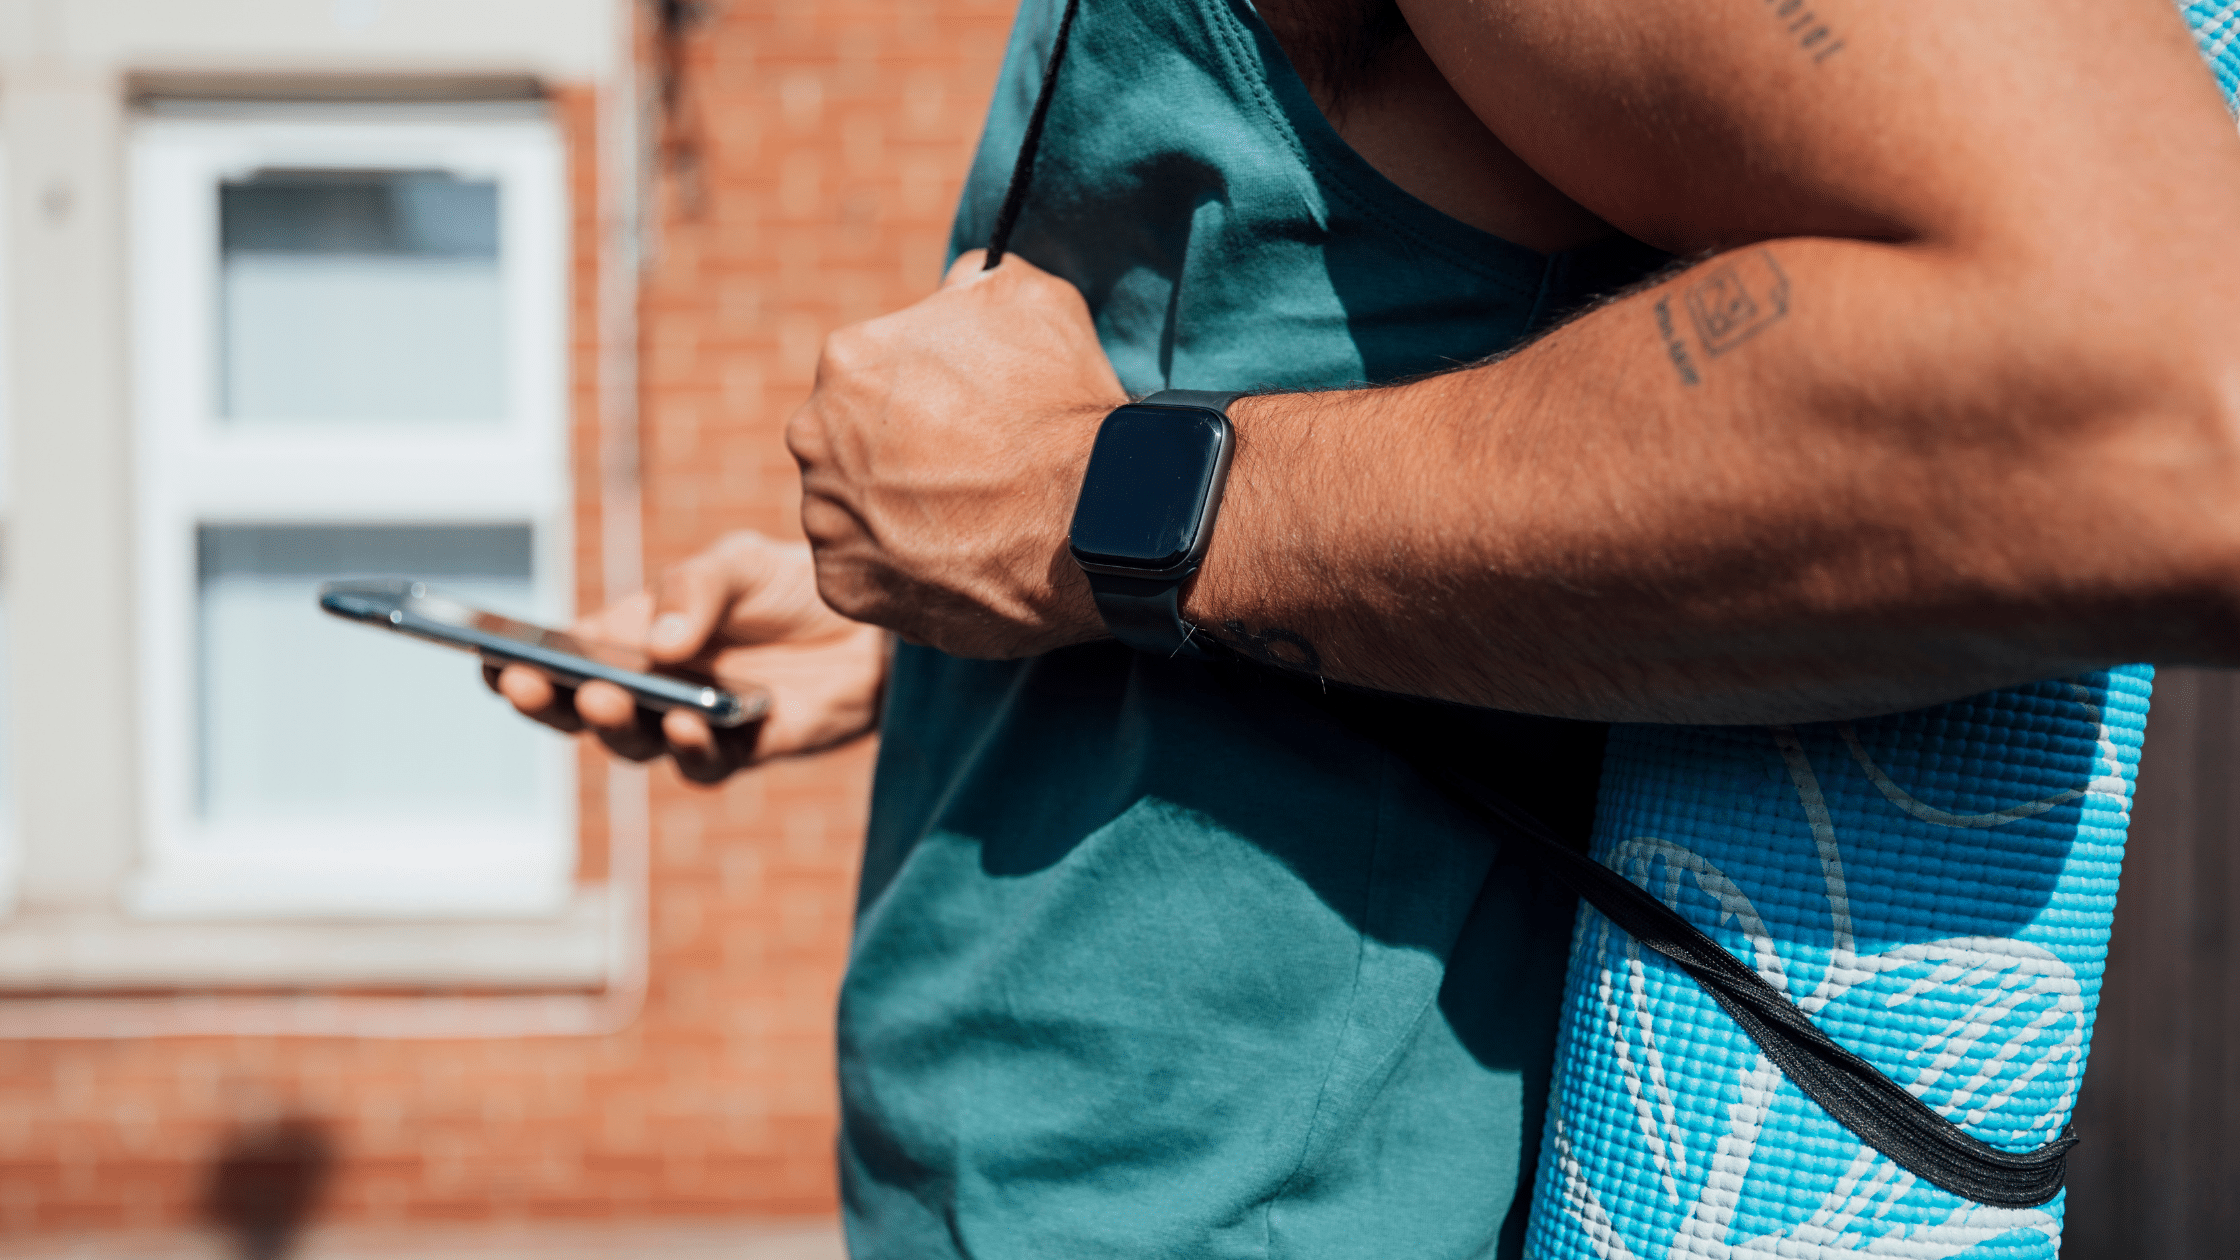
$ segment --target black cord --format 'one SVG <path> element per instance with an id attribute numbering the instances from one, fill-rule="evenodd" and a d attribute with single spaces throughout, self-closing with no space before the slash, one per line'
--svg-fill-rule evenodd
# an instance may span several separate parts
<path id="1" fill-rule="evenodd" d="M 985 270 L 995 270 L 1007 253 L 1010 236 L 1027 198 L 1047 116 L 1069 41 L 1071 29 L 1079 8 L 1080 0 L 1066 0 L 1040 86 L 1001 206 L 986 249 Z"/>

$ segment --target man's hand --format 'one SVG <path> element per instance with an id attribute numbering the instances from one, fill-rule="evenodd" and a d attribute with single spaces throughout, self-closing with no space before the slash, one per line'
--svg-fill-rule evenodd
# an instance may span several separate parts
<path id="1" fill-rule="evenodd" d="M 579 622 L 572 630 L 581 637 L 640 649 L 657 662 L 768 688 L 772 703 L 766 720 L 726 731 L 712 730 L 698 715 L 678 710 L 660 716 L 638 708 L 630 694 L 610 684 L 592 681 L 571 692 L 524 665 L 485 670 L 485 680 L 525 715 L 565 732 L 591 731 L 614 753 L 638 762 L 668 756 L 687 780 L 713 784 L 753 762 L 828 749 L 870 732 L 876 721 L 887 656 L 884 634 L 835 614 L 817 596 L 808 548 L 743 532 L 726 536 L 707 550 L 665 572 L 651 591 L 629 597 Z"/>
<path id="2" fill-rule="evenodd" d="M 1014 256 L 987 272 L 977 250 L 958 259 L 941 290 L 903 311 L 837 332 L 826 343 L 813 394 L 789 422 L 786 439 L 803 472 L 803 525 L 814 548 L 817 586 L 830 606 L 851 618 L 891 628 L 910 640 L 970 658 L 1016 658 L 1098 638 L 1104 633 L 1087 587 L 1065 548 L 1071 512 L 1099 420 L 1127 398 L 1100 346 L 1086 304 L 1075 287 Z"/>

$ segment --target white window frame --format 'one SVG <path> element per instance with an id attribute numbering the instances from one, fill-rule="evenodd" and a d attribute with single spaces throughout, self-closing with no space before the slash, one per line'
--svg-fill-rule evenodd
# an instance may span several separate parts
<path id="1" fill-rule="evenodd" d="M 369 822 L 339 816 L 310 837 L 299 828 L 216 827 L 197 816 L 197 532 L 204 525 L 530 524 L 538 617 L 564 622 L 571 600 L 571 514 L 567 460 L 567 193 L 563 150 L 553 124 L 535 107 L 458 108 L 448 117 L 421 110 L 244 106 L 233 116 L 150 117 L 135 127 L 129 161 L 138 497 L 136 590 L 144 789 L 141 862 L 123 900 L 141 918 L 488 918 L 556 916 L 570 903 L 576 858 L 574 759 L 566 741 L 551 740 L 540 753 L 539 815 L 518 825 Z M 498 182 L 510 413 L 499 428 L 322 424 L 302 430 L 222 423 L 217 415 L 218 183 L 262 168 L 435 169 Z M 320 720 L 316 679 L 305 680 L 304 719 Z"/>
<path id="2" fill-rule="evenodd" d="M 6 249 L 0 247 L 0 606 L 4 606 L 14 570 L 15 556 L 7 540 L 12 536 L 14 522 L 9 503 L 13 471 L 13 439 L 10 403 L 13 365 L 8 352 L 13 344 L 8 319 Z M 24 856 L 17 825 L 15 791 L 17 780 L 12 723 L 0 722 L 0 922 L 4 922 L 15 913 Z M 0 241 L 5 239 L 9 209 L 6 148 L 0 144 Z M 0 657 L 0 689 L 7 686 L 4 657 Z M 8 650 L 8 641 L 0 636 L 0 654 Z"/>

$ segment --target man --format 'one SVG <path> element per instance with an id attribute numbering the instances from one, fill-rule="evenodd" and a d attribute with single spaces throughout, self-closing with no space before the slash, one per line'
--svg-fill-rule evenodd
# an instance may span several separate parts
<path id="1" fill-rule="evenodd" d="M 747 740 L 724 741 L 684 715 L 644 725 L 620 692 L 588 686 L 572 699 L 518 670 L 500 684 L 523 711 L 703 780 L 854 737 L 886 713 L 856 943 L 841 1006 L 842 1168 L 859 1255 L 1513 1255 L 1521 1248 L 1570 904 L 1330 709 L 1330 686 L 1456 703 L 1378 706 L 1483 757 L 1487 779 L 1574 836 L 1589 821 L 1602 722 L 1785 722 L 1889 712 L 2122 660 L 2240 662 L 2240 138 L 2166 0 L 1987 0 L 1964 7 L 1763 0 L 1269 0 L 1086 0 L 1062 69 L 1011 258 L 984 272 L 979 257 L 1052 45 L 1058 5 L 1028 0 L 967 194 L 946 286 L 913 308 L 835 335 L 788 440 L 802 467 L 808 547 L 729 538 L 592 628 L 772 685 L 773 716 Z M 1240 661 L 1139 654 L 1112 641 L 1065 538 L 1099 423 L 1131 395 L 1167 388 L 1260 391 L 1231 405 L 1237 453 L 1203 567 L 1181 594 L 1180 618 Z M 875 625 L 902 636 L 890 671 Z"/>

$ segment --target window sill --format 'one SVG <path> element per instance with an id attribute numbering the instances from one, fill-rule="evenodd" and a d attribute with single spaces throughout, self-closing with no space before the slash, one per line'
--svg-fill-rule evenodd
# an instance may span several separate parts
<path id="1" fill-rule="evenodd" d="M 550 918 L 502 921 L 420 921 L 166 922 L 132 918 L 116 913 L 22 909 L 0 924 L 0 989 L 52 991 L 167 988 L 438 987 L 581 989 L 608 984 L 616 952 L 614 907 L 604 886 L 578 889 L 560 913 Z"/>
<path id="2" fill-rule="evenodd" d="M 164 829 L 154 824 L 156 840 L 139 874 L 126 886 L 125 903 L 132 917 L 151 920 L 444 922 L 546 921 L 568 914 L 573 890 L 572 819 L 555 816 L 528 823 L 422 824 L 305 822 L 264 827 Z"/>

